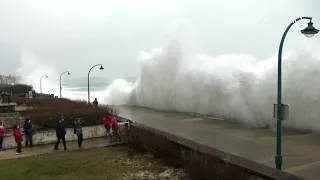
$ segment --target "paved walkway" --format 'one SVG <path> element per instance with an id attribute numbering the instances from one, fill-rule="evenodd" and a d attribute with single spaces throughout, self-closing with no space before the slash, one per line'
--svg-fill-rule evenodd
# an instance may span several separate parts
<path id="1" fill-rule="evenodd" d="M 193 117 L 189 115 L 159 111 L 145 108 L 121 106 L 119 107 L 121 116 L 137 122 L 142 123 L 167 132 L 175 134 L 206 145 L 261 163 L 275 168 L 274 162 L 275 148 L 275 132 L 267 129 L 255 129 L 249 128 L 244 125 L 221 120 L 204 120 L 203 118 Z M 319 180 L 320 172 L 320 133 L 304 132 L 294 132 L 284 131 L 283 136 L 283 170 L 290 173 L 312 180 Z"/>
<path id="2" fill-rule="evenodd" d="M 47 144 L 49 145 L 34 146 L 36 147 L 28 148 L 22 148 L 23 153 L 18 155 L 16 155 L 16 153 L 15 149 L 10 149 L 0 152 L 0 160 L 10 159 L 22 157 L 33 156 L 43 154 L 51 153 L 56 152 L 52 149 L 54 148 L 54 144 Z M 84 140 L 82 145 L 84 149 L 87 149 L 99 147 L 103 147 L 109 145 L 108 141 L 106 137 L 98 138 Z M 71 142 L 67 142 L 67 145 L 68 151 L 78 149 L 77 141 L 73 141 Z M 59 146 L 59 151 L 63 151 L 63 146 L 62 141 Z"/>

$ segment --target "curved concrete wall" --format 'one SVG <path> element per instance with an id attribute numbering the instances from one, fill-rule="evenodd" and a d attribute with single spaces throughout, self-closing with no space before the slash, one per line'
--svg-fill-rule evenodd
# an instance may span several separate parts
<path id="1" fill-rule="evenodd" d="M 147 152 L 151 153 L 156 157 L 161 158 L 169 164 L 185 168 L 187 173 L 191 179 L 214 179 L 259 180 L 302 180 L 303 178 L 284 172 L 275 169 L 249 160 L 208 146 L 195 142 L 185 138 L 162 131 L 158 129 L 135 122 L 131 126 L 131 127 L 128 133 L 129 139 L 128 143 L 129 149 L 129 154 L 133 155 L 137 153 L 143 153 Z"/>

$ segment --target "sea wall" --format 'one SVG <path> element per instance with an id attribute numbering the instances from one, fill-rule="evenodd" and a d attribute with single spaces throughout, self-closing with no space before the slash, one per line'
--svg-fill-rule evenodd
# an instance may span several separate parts
<path id="1" fill-rule="evenodd" d="M 202 145 L 196 142 L 168 133 L 145 125 L 134 122 L 128 132 L 128 142 L 129 154 L 132 155 L 140 153 L 151 153 L 156 158 L 161 158 L 166 163 L 177 167 L 184 168 L 187 174 L 189 179 L 196 180 L 210 180 L 214 179 L 235 180 L 300 180 L 304 179 L 288 173 L 280 171 L 275 169 L 249 160 L 241 157 L 230 154 L 208 146 Z"/>
<path id="2" fill-rule="evenodd" d="M 55 130 L 47 130 L 45 131 L 39 131 L 34 133 L 33 136 L 33 145 L 38 145 L 55 143 L 57 139 Z M 87 126 L 83 127 L 83 138 L 86 139 L 102 137 L 106 136 L 106 130 L 104 126 L 105 125 L 99 125 L 95 126 Z M 7 133 L 4 138 L 3 147 L 7 149 L 16 147 L 16 144 L 13 136 L 10 132 L 10 134 Z M 72 128 L 67 128 L 66 141 L 73 141 L 77 140 L 77 137 L 75 133 L 74 135 L 74 129 Z M 120 128 L 120 133 L 123 137 L 127 131 L 128 127 L 130 127 L 129 122 L 119 122 Z M 25 136 L 24 139 L 25 141 Z M 24 146 L 24 141 L 23 144 Z"/>

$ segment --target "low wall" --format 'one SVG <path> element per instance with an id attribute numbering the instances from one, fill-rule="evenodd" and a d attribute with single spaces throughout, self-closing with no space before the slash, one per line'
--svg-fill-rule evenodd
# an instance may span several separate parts
<path id="1" fill-rule="evenodd" d="M 139 153 L 145 153 L 147 152 L 153 154 L 157 158 L 163 159 L 165 163 L 178 167 L 184 168 L 189 179 L 196 180 L 210 180 L 214 179 L 235 180 L 300 180 L 304 179 L 288 173 L 280 171 L 270 167 L 251 161 L 247 159 L 224 152 L 192 141 L 172 134 L 167 133 L 157 129 L 134 122 L 131 127 L 128 133 L 128 138 L 129 154 L 132 155 Z"/>
<path id="2" fill-rule="evenodd" d="M 47 130 L 45 131 L 39 131 L 34 133 L 33 136 L 33 145 L 39 145 L 55 143 L 57 139 L 55 130 Z M 83 127 L 83 138 L 85 139 L 96 138 L 106 136 L 106 131 L 104 125 L 98 125 L 96 126 L 87 126 Z M 4 138 L 3 147 L 7 149 L 14 148 L 16 147 L 16 144 L 14 138 L 12 134 L 6 134 Z M 67 133 L 66 136 L 66 141 L 73 141 L 77 140 L 77 136 L 78 135 L 74 134 L 74 129 L 72 128 L 66 128 Z M 121 122 L 119 123 L 120 127 L 120 132 L 123 136 L 127 130 L 129 123 L 125 122 Z M 25 136 L 24 139 L 25 141 Z M 24 141 L 23 144 L 24 146 Z"/>

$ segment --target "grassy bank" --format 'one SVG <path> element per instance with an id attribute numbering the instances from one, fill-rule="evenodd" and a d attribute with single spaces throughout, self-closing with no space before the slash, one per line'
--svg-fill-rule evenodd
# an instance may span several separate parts
<path id="1" fill-rule="evenodd" d="M 148 179 L 160 179 L 158 180 L 166 179 L 177 180 L 182 178 L 178 177 L 180 173 L 175 173 L 169 177 L 160 173 L 162 173 L 169 168 L 163 167 L 161 163 L 150 156 L 137 156 L 130 159 L 127 155 L 127 148 L 119 148 L 104 148 L 85 150 L 79 150 L 49 154 L 9 160 L 0 161 L 0 172 L 1 180 L 21 180 L 25 179 L 32 180 L 81 180 L 126 180 L 135 179 L 139 180 Z"/>

